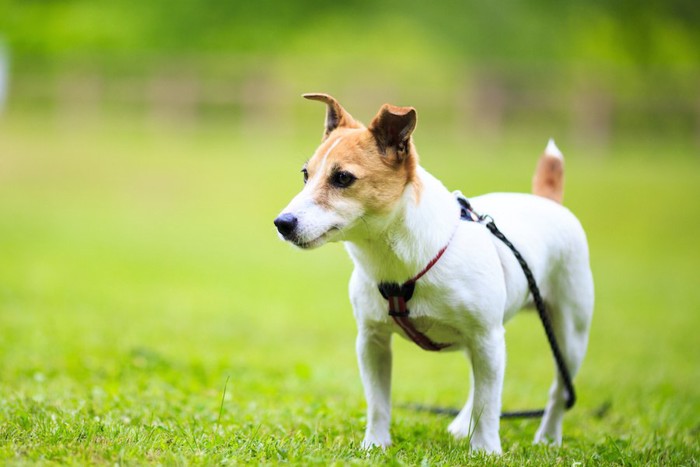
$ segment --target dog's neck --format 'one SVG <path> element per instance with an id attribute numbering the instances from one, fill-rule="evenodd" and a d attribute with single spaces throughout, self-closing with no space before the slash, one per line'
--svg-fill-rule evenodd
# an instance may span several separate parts
<path id="1" fill-rule="evenodd" d="M 387 281 L 402 282 L 412 277 L 425 267 L 450 240 L 459 221 L 459 207 L 454 197 L 441 182 L 419 166 L 416 170 L 416 182 L 408 184 L 400 200 L 391 212 L 380 218 L 368 221 L 357 227 L 357 233 L 346 241 L 346 247 L 357 268 L 371 280 L 377 283 Z M 416 193 L 416 186 L 420 186 L 420 193 Z"/>

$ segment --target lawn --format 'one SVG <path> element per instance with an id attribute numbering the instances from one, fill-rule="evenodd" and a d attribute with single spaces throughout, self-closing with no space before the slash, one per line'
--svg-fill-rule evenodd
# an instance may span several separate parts
<path id="1" fill-rule="evenodd" d="M 393 447 L 385 452 L 359 450 L 364 424 L 364 402 L 354 356 L 355 329 L 346 291 L 351 265 L 340 244 L 309 252 L 297 251 L 277 239 L 271 220 L 301 186 L 300 166 L 313 150 L 321 128 L 289 134 L 235 131 L 213 127 L 180 129 L 7 118 L 0 127 L 0 463 L 207 464 L 229 463 L 406 464 L 528 464 L 697 465 L 700 459 L 700 246 L 700 159 L 697 147 L 674 146 L 665 142 L 616 144 L 603 157 L 581 143 L 558 141 L 567 158 L 566 204 L 580 217 L 589 234 L 597 298 L 589 353 L 576 382 L 580 401 L 565 420 L 563 448 L 531 447 L 536 421 L 502 422 L 503 457 L 487 459 L 446 435 L 449 419 L 402 408 L 412 402 L 460 407 L 468 392 L 467 364 L 461 355 L 431 355 L 395 339 Z M 432 138 L 420 128 L 416 136 L 423 164 L 449 186 L 468 195 L 497 190 L 527 191 L 534 163 L 549 135 L 514 136 L 501 144 Z M 515 318 L 507 327 L 509 355 L 504 400 L 506 410 L 542 406 L 553 370 L 543 333 L 534 313 Z"/>

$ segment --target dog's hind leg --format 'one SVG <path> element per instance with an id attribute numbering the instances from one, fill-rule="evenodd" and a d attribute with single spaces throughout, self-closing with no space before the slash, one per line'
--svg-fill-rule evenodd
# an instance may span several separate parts
<path id="1" fill-rule="evenodd" d="M 470 375 L 470 389 L 467 401 L 464 407 L 460 410 L 458 414 L 448 427 L 448 430 L 455 438 L 460 439 L 470 436 L 474 428 L 471 420 L 474 394 L 474 380 L 473 369 L 470 367 L 469 377 Z M 468 359 L 471 359 L 467 350 L 465 353 Z"/>
<path id="2" fill-rule="evenodd" d="M 572 380 L 577 373 L 586 353 L 590 323 L 593 310 L 593 284 L 590 272 L 586 266 L 579 269 L 578 274 L 562 274 L 553 300 L 548 302 L 548 309 L 556 338 Z M 567 392 L 562 378 L 555 364 L 556 377 L 550 389 L 549 398 L 542 421 L 536 433 L 534 442 L 560 445 L 562 441 L 562 425 L 565 408 Z"/>

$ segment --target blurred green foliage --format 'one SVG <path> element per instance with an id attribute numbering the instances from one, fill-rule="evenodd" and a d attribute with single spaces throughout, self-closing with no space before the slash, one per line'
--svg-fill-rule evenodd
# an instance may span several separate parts
<path id="1" fill-rule="evenodd" d="M 377 2 L 365 0 L 334 2 L 264 0 L 255 2 L 176 0 L 94 2 L 86 0 L 39 1 L 0 0 L 0 31 L 12 58 L 10 109 L 45 109 L 83 103 L 105 112 L 147 108 L 152 114 L 185 114 L 200 119 L 222 114 L 230 118 L 241 115 L 241 124 L 281 124 L 269 119 L 292 120 L 295 111 L 291 96 L 308 91 L 327 91 L 375 105 L 387 101 L 417 105 L 439 125 L 470 131 L 477 137 L 490 132 L 500 137 L 502 128 L 523 125 L 561 134 L 561 128 L 578 128 L 579 138 L 605 145 L 613 134 L 647 134 L 700 139 L 700 85 L 700 9 L 693 0 L 637 2 L 627 1 L 447 1 L 436 4 L 416 0 Z"/>
<path id="2" fill-rule="evenodd" d="M 566 135 L 605 148 L 616 138 L 675 139 L 694 144 L 700 140 L 700 9 L 693 0 L 637 2 L 627 1 L 446 1 L 435 4 L 416 0 L 379 2 L 364 0 L 333 2 L 261 0 L 256 2 L 176 0 L 94 2 L 86 0 L 37 1 L 0 0 L 0 31 L 11 58 L 9 110 L 86 114 L 88 119 L 123 111 L 146 114 L 148 118 L 205 121 L 221 116 L 238 126 L 274 126 L 295 132 L 302 102 L 296 96 L 307 91 L 331 92 L 344 101 L 375 108 L 383 102 L 414 105 L 434 126 L 473 138 L 500 137 L 514 129 L 546 135 Z"/>
<path id="3" fill-rule="evenodd" d="M 652 1 L 550 1 L 449 1 L 434 3 L 413 0 L 378 2 L 363 0 L 339 2 L 261 0 L 255 2 L 179 0 L 119 0 L 107 2 L 84 0 L 43 1 L 39 0 L 2 0 L 1 5 L 0 28 L 17 54 L 46 59 L 75 54 L 105 55 L 109 56 L 138 53 L 180 54 L 224 51 L 281 54 L 294 50 L 298 37 L 323 31 L 322 40 L 315 44 L 318 49 L 350 46 L 359 41 L 355 53 L 411 55 L 413 51 L 405 47 L 416 36 L 433 44 L 436 52 L 475 61 L 520 60 L 553 61 L 572 66 L 578 63 L 673 67 L 679 69 L 698 66 L 700 35 L 700 8 L 694 0 Z M 364 46 L 366 35 L 379 39 L 370 47 Z"/>

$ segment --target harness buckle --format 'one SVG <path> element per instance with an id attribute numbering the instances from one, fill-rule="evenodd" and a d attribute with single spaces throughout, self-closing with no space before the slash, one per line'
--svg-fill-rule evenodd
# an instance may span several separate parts
<path id="1" fill-rule="evenodd" d="M 407 302 L 411 299 L 415 288 L 415 282 L 409 281 L 403 284 L 393 283 L 381 283 L 378 287 L 381 294 L 388 303 L 388 314 L 392 317 L 407 318 L 410 312 L 407 306 Z"/>
<path id="2" fill-rule="evenodd" d="M 415 282 L 411 281 L 407 281 L 407 282 L 400 284 L 393 282 L 383 282 L 378 285 L 379 290 L 383 298 L 388 300 L 392 297 L 399 297 L 406 301 L 411 299 L 415 289 Z"/>

